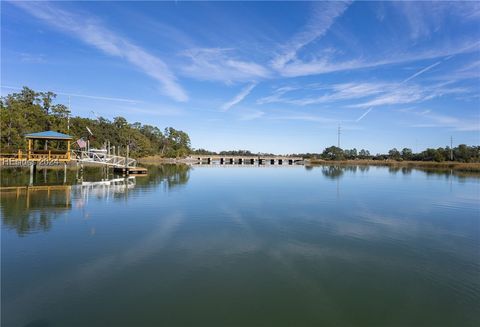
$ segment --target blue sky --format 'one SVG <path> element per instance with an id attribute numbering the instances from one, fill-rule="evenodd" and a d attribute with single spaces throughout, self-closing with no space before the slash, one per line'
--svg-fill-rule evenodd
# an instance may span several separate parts
<path id="1" fill-rule="evenodd" d="M 194 147 L 214 150 L 249 149 L 255 152 L 318 152 L 337 142 L 337 126 L 342 128 L 341 144 L 343 148 L 367 148 L 374 153 L 384 152 L 393 147 L 420 149 L 449 145 L 451 135 L 455 143 L 480 144 L 480 2 L 470 2 L 133 2 L 1 2 L 1 93 L 5 95 L 24 85 L 38 90 L 58 92 L 58 102 L 67 103 L 70 95 L 72 114 L 93 118 L 97 115 L 109 118 L 119 116 L 164 128 L 169 126 L 188 131 Z"/>

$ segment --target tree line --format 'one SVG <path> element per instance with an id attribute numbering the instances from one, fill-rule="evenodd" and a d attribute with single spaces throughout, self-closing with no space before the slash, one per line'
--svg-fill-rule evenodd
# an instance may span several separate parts
<path id="1" fill-rule="evenodd" d="M 111 120 L 101 117 L 94 119 L 78 117 L 72 117 L 69 108 L 63 104 L 54 103 L 57 95 L 52 92 L 37 92 L 25 86 L 20 92 L 11 94 L 0 98 L 0 152 L 7 153 L 26 148 L 25 134 L 48 130 L 52 130 L 71 135 L 76 140 L 82 138 L 89 141 L 92 148 L 105 148 L 107 140 L 111 147 L 115 147 L 117 153 L 124 155 L 128 144 L 131 157 L 141 157 L 153 155 L 159 155 L 165 157 L 184 157 L 190 154 L 250 156 L 257 155 L 274 155 L 270 153 L 253 153 L 248 150 L 237 150 L 216 152 L 203 149 L 192 149 L 189 135 L 185 132 L 169 127 L 162 130 L 155 126 L 142 124 L 138 122 L 130 123 L 123 117 L 115 117 Z M 334 146 L 326 147 L 322 153 L 313 153 L 291 154 L 309 159 L 338 160 L 349 160 L 366 159 L 370 160 L 425 161 L 437 161 L 480 162 L 480 146 L 470 146 L 461 144 L 451 149 L 448 146 L 444 148 L 429 148 L 416 154 L 409 147 L 398 150 L 394 148 L 384 154 L 371 154 L 368 150 L 344 149 Z M 93 135 L 89 133 L 89 128 Z"/>
<path id="2" fill-rule="evenodd" d="M 469 162 L 480 162 L 480 146 L 470 146 L 463 144 L 457 146 L 452 148 L 449 147 L 429 148 L 421 152 L 415 153 L 409 148 L 404 148 L 401 150 L 394 148 L 383 154 L 372 154 L 367 150 L 363 149 L 359 150 L 355 148 L 351 149 L 342 149 L 336 146 L 326 147 L 322 153 L 311 153 L 297 154 L 300 156 L 311 159 L 336 160 L 384 160 L 407 161 L 430 161 L 441 162 L 446 161 Z"/>
<path id="3" fill-rule="evenodd" d="M 319 153 L 308 153 L 290 154 L 286 156 L 296 156 L 308 159 L 316 159 L 337 161 L 340 160 L 385 160 L 408 161 L 432 161 L 441 162 L 446 161 L 469 162 L 480 162 L 480 146 L 470 146 L 461 144 L 451 149 L 450 147 L 429 148 L 419 153 L 415 153 L 409 148 L 403 148 L 401 151 L 394 148 L 383 154 L 371 154 L 369 150 L 362 149 L 358 150 L 356 148 L 350 149 L 343 149 L 336 146 L 332 146 L 325 148 L 323 152 Z M 224 155 L 247 156 L 260 156 L 275 155 L 270 153 L 253 153 L 248 150 L 236 150 L 215 152 L 203 149 L 197 149 L 192 152 L 193 154 L 204 155 Z"/>
<path id="4" fill-rule="evenodd" d="M 192 151 L 189 135 L 182 131 L 169 127 L 162 130 L 155 126 L 145 125 L 138 122 L 130 124 L 124 117 L 116 117 L 111 120 L 101 117 L 93 119 L 78 117 L 72 117 L 69 108 L 63 104 L 55 103 L 56 94 L 52 92 L 37 92 L 25 86 L 20 92 L 10 94 L 0 99 L 0 147 L 2 153 L 16 152 L 17 150 L 26 148 L 25 134 L 49 130 L 53 130 L 70 135 L 76 140 L 82 138 L 89 141 L 92 148 L 105 148 L 107 140 L 120 154 L 125 155 L 127 144 L 132 157 L 140 157 L 152 155 L 160 155 L 166 157 L 182 157 L 187 155 Z"/>
<path id="5" fill-rule="evenodd" d="M 258 155 L 267 156 L 274 156 L 274 154 L 270 153 L 252 153 L 251 151 L 247 150 L 232 150 L 216 152 L 203 149 L 196 149 L 192 151 L 192 154 L 201 155 L 215 155 L 236 156 L 260 156 Z"/>

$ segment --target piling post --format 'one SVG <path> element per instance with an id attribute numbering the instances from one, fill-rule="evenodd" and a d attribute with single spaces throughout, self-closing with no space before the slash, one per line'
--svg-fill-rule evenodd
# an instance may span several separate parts
<path id="1" fill-rule="evenodd" d="M 127 175 L 129 174 L 128 165 L 129 150 L 129 146 L 127 143 L 126 150 L 125 166 L 125 174 Z"/>
<path id="2" fill-rule="evenodd" d="M 30 178 L 29 185 L 33 185 L 33 177 L 35 173 L 35 171 L 34 164 L 31 164 L 30 167 Z"/>

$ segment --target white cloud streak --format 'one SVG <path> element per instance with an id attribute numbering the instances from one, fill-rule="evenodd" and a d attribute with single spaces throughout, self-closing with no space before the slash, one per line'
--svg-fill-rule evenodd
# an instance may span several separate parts
<path id="1" fill-rule="evenodd" d="M 254 88 L 256 85 L 256 83 L 252 83 L 241 90 L 241 92 L 237 94 L 234 98 L 224 104 L 221 108 L 224 112 L 228 110 L 232 107 L 241 102 L 246 97 L 247 97 Z"/>
<path id="2" fill-rule="evenodd" d="M 288 63 L 296 59 L 298 51 L 314 41 L 324 36 L 337 19 L 339 17 L 344 13 L 349 6 L 351 2 L 343 1 L 337 1 L 333 2 L 322 2 L 314 3 L 313 14 L 311 18 L 302 31 L 294 35 L 291 40 L 284 45 L 280 54 L 275 57 L 271 63 L 273 68 L 279 71 L 282 71 Z"/>
<path id="3" fill-rule="evenodd" d="M 432 34 L 442 29 L 445 17 L 452 17 L 464 21 L 475 20 L 480 17 L 480 6 L 477 1 L 391 1 L 389 4 L 393 6 L 394 11 L 401 14 L 409 30 L 410 38 L 415 41 L 419 39 L 431 37 Z"/>
<path id="4" fill-rule="evenodd" d="M 475 91 L 464 87 L 452 87 L 445 83 L 439 83 L 426 86 L 421 86 L 416 84 L 408 85 L 404 83 L 393 83 L 385 82 L 371 83 L 352 83 L 343 83 L 320 87 L 322 94 L 318 96 L 313 96 L 297 98 L 287 95 L 299 89 L 285 87 L 278 89 L 271 95 L 258 99 L 256 104 L 275 103 L 283 103 L 301 106 L 339 102 L 345 102 L 343 105 L 350 108 L 367 108 L 381 106 L 423 102 L 432 99 L 447 95 L 452 95 L 469 94 Z M 357 100 L 358 102 L 352 104 L 347 101 Z M 302 89 L 302 91 L 309 90 L 306 88 Z"/>
<path id="5" fill-rule="evenodd" d="M 162 93 L 178 101 L 187 101 L 188 97 L 186 92 L 179 84 L 176 77 L 170 70 L 164 61 L 148 52 L 125 38 L 120 36 L 109 30 L 93 19 L 82 17 L 63 10 L 49 3 L 21 2 L 11 2 L 15 5 L 32 15 L 64 33 L 75 36 L 83 42 L 94 47 L 111 56 L 122 58 L 140 70 L 160 83 Z"/>
<path id="6" fill-rule="evenodd" d="M 320 8 L 326 5 L 327 9 L 316 10 L 312 16 L 312 22 L 308 24 L 303 31 L 294 36 L 292 40 L 284 46 L 285 50 L 272 61 L 272 65 L 282 76 L 291 77 L 306 76 L 361 69 L 377 68 L 382 66 L 422 60 L 439 58 L 457 54 L 478 51 L 479 43 L 476 38 L 466 39 L 455 42 L 446 42 L 444 48 L 432 48 L 413 51 L 411 42 L 389 45 L 382 47 L 388 51 L 381 51 L 365 57 L 359 56 L 357 52 L 363 49 L 354 49 L 355 56 L 348 59 L 334 59 L 329 55 L 321 54 L 319 49 L 310 52 L 308 61 L 298 58 L 298 52 L 307 45 L 324 36 L 335 22 L 344 12 L 348 7 L 348 3 L 319 3 Z M 435 2 L 413 3 L 409 1 L 405 2 L 392 2 L 395 7 L 395 13 L 400 13 L 406 24 L 411 29 L 410 42 L 423 37 L 429 37 L 433 31 L 437 31 L 444 23 L 444 19 L 449 16 L 453 16 L 462 21 L 477 20 L 480 16 L 480 5 L 462 2 Z M 349 40 L 349 44 L 354 45 L 354 40 Z M 403 45 L 404 49 L 398 48 Z"/>
<path id="7" fill-rule="evenodd" d="M 199 48 L 183 51 L 181 54 L 189 59 L 191 62 L 183 66 L 182 70 L 185 75 L 201 80 L 216 81 L 220 81 L 229 84 L 240 82 L 250 81 L 256 79 L 261 79 L 270 77 L 270 71 L 261 65 L 250 61 L 243 61 L 236 58 L 233 54 L 233 49 L 217 48 Z"/>
<path id="8" fill-rule="evenodd" d="M 423 60 L 433 59 L 466 53 L 471 53 L 479 50 L 480 42 L 475 42 L 469 41 L 454 47 L 450 47 L 443 49 L 439 49 L 407 54 L 384 54 L 382 59 L 375 58 L 370 60 L 360 59 L 355 59 L 335 62 L 328 58 L 316 58 L 310 61 L 306 62 L 299 60 L 294 61 L 284 66 L 280 72 L 284 77 L 294 77 L 325 74 L 337 72 L 376 68 L 389 65 L 394 65 Z"/>
<path id="9" fill-rule="evenodd" d="M 355 122 L 359 122 L 370 113 L 373 109 L 373 107 L 371 107 L 365 111 L 360 117 L 355 120 Z"/>
<path id="10" fill-rule="evenodd" d="M 140 103 L 143 101 L 132 99 L 123 98 L 115 97 L 110 97 L 94 95 L 82 94 L 65 92 L 53 90 L 48 89 L 51 91 L 55 93 L 55 94 L 74 97 L 85 98 L 97 100 L 112 101 L 125 102 L 134 104 L 136 103 Z M 22 90 L 22 88 L 20 87 L 9 86 L 5 85 L 1 85 L 0 87 L 1 89 Z"/>
<path id="11" fill-rule="evenodd" d="M 417 72 L 410 76 L 406 79 L 401 82 L 404 83 L 405 83 L 426 72 L 437 66 L 442 63 L 442 61 L 438 61 L 426 67 Z"/>
<path id="12" fill-rule="evenodd" d="M 465 94 L 471 92 L 469 89 L 460 87 L 444 87 L 446 85 L 438 84 L 422 87 L 418 85 L 390 84 L 386 84 L 385 88 L 381 94 L 368 101 L 352 105 L 348 107 L 357 108 L 364 108 L 378 106 L 382 106 L 418 103 L 436 98 L 447 95 Z"/>
<path id="13" fill-rule="evenodd" d="M 263 117 L 265 114 L 265 112 L 257 110 L 251 110 L 253 111 L 243 112 L 239 115 L 239 120 L 244 121 L 249 121 L 257 119 Z"/>
<path id="14" fill-rule="evenodd" d="M 289 115 L 283 115 L 273 116 L 269 118 L 272 120 L 295 120 L 311 122 L 330 124 L 339 122 L 339 120 L 320 116 L 316 115 L 306 114 L 291 114 Z"/>
<path id="15" fill-rule="evenodd" d="M 303 91 L 307 90 L 316 91 L 319 89 L 324 93 L 318 96 L 312 96 L 300 98 L 293 98 L 285 96 L 285 94 L 299 90 L 300 88 L 288 87 L 283 87 L 274 91 L 272 95 L 258 99 L 257 104 L 273 103 L 277 102 L 303 106 L 308 105 L 329 103 L 336 101 L 342 101 L 365 98 L 374 95 L 381 94 L 384 90 L 386 83 L 339 83 L 340 84 L 314 86 L 301 89 Z"/>
<path id="16" fill-rule="evenodd" d="M 474 119 L 461 119 L 456 117 L 435 113 L 434 113 L 429 110 L 425 110 L 421 112 L 415 112 L 413 113 L 424 118 L 428 121 L 427 122 L 414 124 L 409 127 L 424 128 L 449 128 L 456 131 L 468 132 L 475 131 L 480 131 L 480 120 L 478 116 Z"/>

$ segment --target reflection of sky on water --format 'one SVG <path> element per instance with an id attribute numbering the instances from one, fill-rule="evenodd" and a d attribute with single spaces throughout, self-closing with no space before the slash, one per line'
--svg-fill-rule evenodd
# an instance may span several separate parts
<path id="1" fill-rule="evenodd" d="M 322 167 L 306 171 L 301 168 L 281 170 L 244 170 L 238 169 L 222 170 L 195 168 L 188 173 L 189 179 L 178 177 L 144 180 L 136 179 L 135 187 L 116 196 L 108 192 L 72 193 L 70 206 L 59 214 L 44 237 L 26 234 L 23 244 L 6 224 L 4 204 L 2 200 L 3 242 L 10 245 L 10 251 L 2 250 L 5 275 L 11 279 L 17 269 L 29 267 L 34 257 L 46 258 L 55 269 L 38 265 L 35 281 L 22 274 L 16 277 L 17 282 L 5 288 L 8 301 L 3 307 L 14 318 L 41 316 L 50 304 L 35 300 L 48 292 L 53 302 L 63 297 L 66 291 L 74 295 L 78 301 L 86 297 L 102 297 L 109 284 L 136 276 L 154 282 L 152 291 L 169 287 L 159 285 L 146 270 L 159 273 L 163 283 L 192 285 L 198 276 L 222 273 L 240 283 L 263 270 L 271 271 L 278 280 L 294 284 L 301 289 L 314 289 L 327 292 L 330 287 L 323 278 L 364 276 L 364 283 L 374 283 L 366 274 L 392 274 L 405 281 L 416 276 L 441 288 L 450 288 L 467 309 L 478 303 L 480 289 L 477 274 L 480 270 L 478 262 L 479 218 L 479 179 L 465 177 L 460 184 L 455 176 L 430 175 L 417 171 L 393 174 L 385 168 L 345 169 L 335 178 Z M 181 189 L 163 188 L 166 181 L 186 181 Z M 22 264 L 13 257 L 22 250 Z M 333 306 L 341 299 L 324 299 Z M 70 250 L 55 248 L 63 244 L 70 244 Z M 259 289 L 267 286 L 253 282 Z M 96 233 L 88 233 L 93 225 Z M 25 316 L 25 307 L 32 311 Z M 386 282 L 383 276 L 378 276 L 382 283 Z M 64 256 L 78 256 L 68 260 Z"/>

